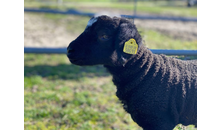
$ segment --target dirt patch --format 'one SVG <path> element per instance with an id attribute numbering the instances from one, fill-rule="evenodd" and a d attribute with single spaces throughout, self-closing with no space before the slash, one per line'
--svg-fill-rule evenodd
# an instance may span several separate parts
<path id="1" fill-rule="evenodd" d="M 187 41 L 193 41 L 197 40 L 197 23 L 195 22 L 190 22 L 174 21 L 150 20 L 137 20 L 136 18 L 135 23 L 137 27 L 140 27 L 146 30 L 155 30 L 160 32 L 161 33 L 171 37 L 175 39 L 177 39 Z"/>
<path id="2" fill-rule="evenodd" d="M 76 36 L 72 36 L 66 29 L 66 28 L 57 24 L 51 20 L 49 20 L 45 18 L 41 15 L 34 14 L 24 13 L 24 46 L 27 47 L 67 47 L 68 45 Z"/>

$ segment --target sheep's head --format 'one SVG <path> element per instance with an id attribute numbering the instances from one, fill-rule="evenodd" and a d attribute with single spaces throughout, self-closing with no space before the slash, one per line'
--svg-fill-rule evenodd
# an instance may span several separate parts
<path id="1" fill-rule="evenodd" d="M 129 41 L 130 39 L 134 39 L 138 45 L 137 44 L 139 50 L 141 43 L 141 37 L 138 32 L 134 24 L 125 18 L 111 17 L 103 15 L 102 16 L 94 17 L 90 19 L 86 28 L 84 32 L 73 41 L 70 43 L 67 49 L 67 55 L 71 63 L 78 65 L 96 65 L 100 64 L 114 66 L 122 66 L 126 64 L 126 62 L 136 54 L 129 54 L 123 51 L 124 45 L 125 47 L 125 42 Z"/>

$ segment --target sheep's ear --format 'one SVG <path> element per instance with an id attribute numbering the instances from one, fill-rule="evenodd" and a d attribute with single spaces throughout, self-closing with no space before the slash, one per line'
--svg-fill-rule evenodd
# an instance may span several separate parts
<path id="1" fill-rule="evenodd" d="M 141 37 L 138 32 L 134 24 L 129 21 L 123 19 L 119 22 L 122 23 L 119 25 L 118 32 L 116 36 L 115 44 L 115 48 L 117 55 L 116 54 L 117 58 L 118 63 L 119 63 L 124 66 L 131 57 L 132 55 L 137 53 L 138 50 L 141 43 Z M 131 41 L 136 41 L 132 43 L 134 45 L 130 45 L 134 47 L 134 51 L 130 52 L 132 53 L 128 53 L 126 52 L 128 51 L 124 50 L 126 46 L 125 44 L 127 43 L 131 43 Z"/>
<path id="2" fill-rule="evenodd" d="M 118 34 L 118 38 L 121 39 L 120 44 L 119 46 L 123 46 L 123 48 L 126 42 L 128 43 L 129 41 L 129 43 L 132 42 L 130 43 L 136 43 L 139 50 L 139 46 L 140 47 L 142 43 L 142 39 L 135 25 L 131 22 L 127 20 L 125 21 L 127 22 L 123 21 L 122 21 L 120 25 L 118 31 L 119 29 Z M 133 42 L 130 41 L 135 41 Z"/>
<path id="3" fill-rule="evenodd" d="M 136 32 L 135 28 L 136 29 L 134 25 L 128 22 L 124 23 L 121 23 L 119 26 L 119 35 L 118 33 L 119 38 L 121 38 L 126 41 L 127 41 L 132 38 L 134 38 Z"/>
<path id="4" fill-rule="evenodd" d="M 112 56 L 112 58 L 114 61 L 115 65 L 120 65 L 124 66 L 127 63 L 128 59 L 130 56 L 125 54 L 123 51 L 124 43 L 130 39 L 133 38 L 134 34 L 133 35 L 134 31 L 132 31 L 132 27 L 130 27 L 129 23 L 123 23 L 125 22 L 121 20 L 118 26 L 118 31 L 116 35 L 115 44 L 115 51 Z"/>

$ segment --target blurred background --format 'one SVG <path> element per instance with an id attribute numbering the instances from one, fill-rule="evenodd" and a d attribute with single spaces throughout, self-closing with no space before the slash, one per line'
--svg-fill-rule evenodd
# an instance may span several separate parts
<path id="1" fill-rule="evenodd" d="M 24 126 L 25 130 L 90 130 L 142 130 L 137 124 L 133 122 L 129 114 L 124 111 L 118 99 L 115 95 L 116 89 L 111 80 L 111 76 L 102 66 L 82 67 L 71 65 L 65 54 L 24 54 Z M 135 18 L 134 21 L 146 45 L 151 49 L 168 49 L 197 50 L 197 20 L 195 20 L 197 16 L 197 0 L 115 0 L 24 0 L 24 9 L 50 10 L 67 11 L 78 13 L 73 15 L 32 12 L 25 10 L 24 15 L 24 47 L 62 47 L 66 48 L 72 40 L 82 33 L 86 26 L 91 14 L 103 12 L 108 12 L 129 16 L 134 15 L 142 17 L 153 17 L 159 19 L 143 19 Z M 180 124 L 174 130 L 185 129 Z M 187 126 L 187 130 L 194 130 L 193 126 Z M 196 59 L 196 56 L 192 56 L 187 59 Z M 175 19 L 177 20 L 164 20 L 167 18 Z"/>

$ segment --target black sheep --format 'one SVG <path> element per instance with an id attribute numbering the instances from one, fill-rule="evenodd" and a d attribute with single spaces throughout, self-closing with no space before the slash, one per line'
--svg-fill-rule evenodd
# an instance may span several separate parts
<path id="1" fill-rule="evenodd" d="M 185 61 L 161 55 L 154 54 L 142 44 L 142 39 L 134 24 L 125 18 L 112 17 L 104 16 L 93 17 L 89 22 L 85 30 L 78 38 L 71 42 L 67 49 L 67 55 L 71 63 L 82 66 L 85 65 L 92 65 L 103 64 L 112 75 L 114 84 L 117 86 L 117 90 L 116 94 L 122 103 L 126 111 L 131 114 L 132 119 L 145 130 L 170 130 L 180 123 L 184 125 L 192 124 L 197 125 L 197 60 Z"/>

